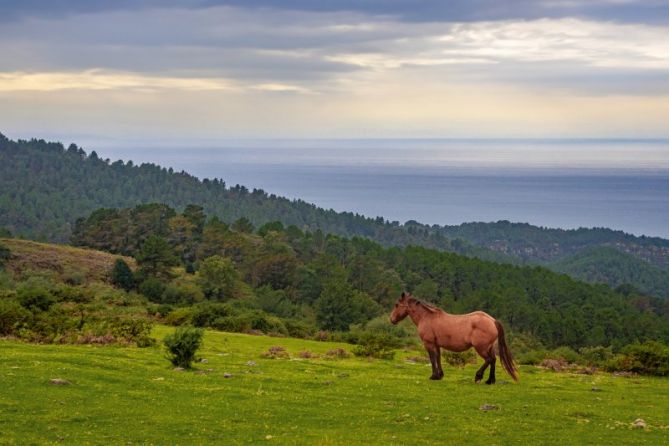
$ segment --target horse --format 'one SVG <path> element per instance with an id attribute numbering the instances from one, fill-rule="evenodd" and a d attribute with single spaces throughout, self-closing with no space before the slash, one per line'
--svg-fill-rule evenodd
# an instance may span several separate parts
<path id="1" fill-rule="evenodd" d="M 438 308 L 415 299 L 411 294 L 404 292 L 396 303 L 390 317 L 390 322 L 395 325 L 408 316 L 417 327 L 418 333 L 429 355 L 432 367 L 431 380 L 441 380 L 444 375 L 441 365 L 440 347 L 455 352 L 463 352 L 473 347 L 485 362 L 477 371 L 475 377 L 475 383 L 480 383 L 486 369 L 490 366 L 489 377 L 485 384 L 494 384 L 496 356 L 494 346 L 497 341 L 501 362 L 504 368 L 514 381 L 518 380 L 517 369 L 506 342 L 502 324 L 487 313 L 479 311 L 461 315 L 450 314 Z"/>

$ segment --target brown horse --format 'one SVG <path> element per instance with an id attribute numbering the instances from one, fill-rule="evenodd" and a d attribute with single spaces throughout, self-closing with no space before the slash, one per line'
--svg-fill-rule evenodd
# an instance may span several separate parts
<path id="1" fill-rule="evenodd" d="M 494 346 L 497 341 L 502 365 L 512 378 L 517 381 L 517 370 L 505 340 L 503 327 L 500 322 L 484 312 L 480 311 L 462 315 L 455 315 L 449 314 L 440 309 L 422 302 L 414 298 L 408 293 L 402 293 L 390 316 L 391 324 L 397 324 L 408 315 L 417 327 L 419 335 L 429 355 L 432 366 L 432 380 L 441 380 L 444 374 L 441 365 L 440 348 L 456 352 L 463 352 L 474 346 L 476 351 L 485 361 L 476 373 L 474 382 L 479 383 L 483 377 L 486 368 L 490 366 L 489 377 L 485 384 L 495 384 L 495 367 L 496 359 Z"/>

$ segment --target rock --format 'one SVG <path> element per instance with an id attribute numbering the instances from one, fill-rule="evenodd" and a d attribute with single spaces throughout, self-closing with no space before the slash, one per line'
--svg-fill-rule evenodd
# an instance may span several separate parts
<path id="1" fill-rule="evenodd" d="M 224 373 L 223 376 L 225 378 L 229 378 L 233 377 L 233 374 L 229 373 Z"/>
<path id="2" fill-rule="evenodd" d="M 603 390 L 600 388 L 596 387 L 592 387 L 591 391 L 594 392 L 600 392 Z"/>
<path id="3" fill-rule="evenodd" d="M 639 418 L 638 418 L 631 424 L 636 428 L 638 428 L 643 429 L 647 427 L 647 425 L 645 421 L 643 419 Z"/>
<path id="4" fill-rule="evenodd" d="M 50 384 L 55 385 L 69 385 L 72 383 L 68 381 L 67 380 L 58 378 L 55 378 L 50 380 Z"/>
<path id="5" fill-rule="evenodd" d="M 255 361 L 249 361 L 245 364 L 248 366 L 256 366 L 256 365 Z"/>
<path id="6" fill-rule="evenodd" d="M 480 406 L 479 410 L 486 411 L 497 410 L 499 409 L 498 406 L 490 404 L 485 404 L 481 406 Z"/>
<path id="7" fill-rule="evenodd" d="M 206 358 L 202 358 L 201 360 L 200 358 L 200 363 L 206 363 L 204 364 L 208 363 L 208 360 Z"/>
<path id="8" fill-rule="evenodd" d="M 176 367 L 172 370 L 178 372 L 182 372 L 186 370 L 182 367 Z"/>

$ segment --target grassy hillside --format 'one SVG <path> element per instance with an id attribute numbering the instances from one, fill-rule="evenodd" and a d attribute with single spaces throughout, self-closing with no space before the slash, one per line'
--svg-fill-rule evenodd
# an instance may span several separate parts
<path id="1" fill-rule="evenodd" d="M 669 270 L 658 268 L 631 255 L 610 247 L 597 247 L 585 250 L 574 255 L 549 264 L 548 267 L 552 270 L 568 274 L 573 277 L 590 282 L 606 283 L 614 287 L 624 284 L 632 284 L 643 293 L 663 297 L 669 297 Z"/>
<path id="2" fill-rule="evenodd" d="M 447 367 L 443 382 L 428 381 L 429 365 L 405 361 L 418 352 L 403 352 L 394 360 L 339 359 L 298 359 L 298 352 L 306 350 L 320 355 L 333 348 L 350 346 L 320 342 L 211 332 L 207 332 L 201 356 L 209 362 L 197 364 L 197 372 L 173 372 L 159 348 L 139 349 L 135 348 L 34 345 L 0 340 L 0 373 L 3 377 L 3 390 L 0 394 L 0 444 L 233 444 L 340 445 L 365 444 L 394 445 L 461 444 L 589 444 L 652 445 L 665 443 L 669 432 L 668 379 L 556 373 L 533 367 L 522 367 L 520 383 L 511 383 L 501 371 L 497 386 L 473 385 L 474 365 L 461 369 Z M 285 346 L 293 359 L 264 359 L 260 354 L 275 345 Z M 56 386 L 48 382 L 55 378 L 69 380 L 71 385 Z M 644 428 L 632 428 L 634 420 L 641 417 L 648 425 Z M 159 326 L 154 335 L 162 338 L 169 330 Z M 496 405 L 498 410 L 481 411 L 483 404 Z"/>
<path id="3" fill-rule="evenodd" d="M 88 282 L 105 281 L 115 259 L 121 257 L 132 267 L 136 266 L 134 259 L 95 250 L 55 244 L 42 243 L 26 240 L 0 238 L 0 243 L 10 249 L 11 256 L 4 267 L 16 277 L 20 277 L 23 275 L 37 273 L 52 276 L 58 281 L 73 282 Z"/>

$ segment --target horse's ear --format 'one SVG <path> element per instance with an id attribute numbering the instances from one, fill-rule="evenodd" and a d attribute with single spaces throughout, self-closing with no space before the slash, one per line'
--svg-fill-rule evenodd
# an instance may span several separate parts
<path id="1" fill-rule="evenodd" d="M 406 293 L 404 292 L 402 292 L 401 298 L 405 298 L 406 297 Z"/>

